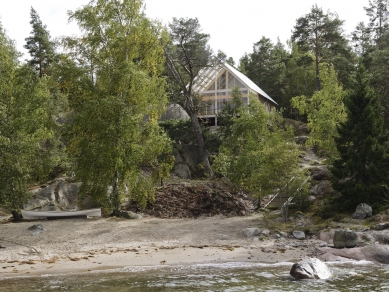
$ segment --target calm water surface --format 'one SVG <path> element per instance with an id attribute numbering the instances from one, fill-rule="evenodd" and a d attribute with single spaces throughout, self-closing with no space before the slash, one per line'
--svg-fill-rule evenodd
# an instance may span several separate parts
<path id="1" fill-rule="evenodd" d="M 38 277 L 24 277 L 9 279 L 0 279 L 0 291 L 80 291 L 84 292 L 113 291 L 117 292 L 126 291 L 146 292 L 157 291 L 203 291 L 226 291 L 230 292 L 241 291 L 379 291 L 389 291 L 389 266 L 376 264 L 368 262 L 352 262 L 348 263 L 327 263 L 334 276 L 329 280 L 311 280 L 295 281 L 290 278 L 289 273 L 292 263 L 266 264 L 231 263 L 227 264 L 203 264 L 188 266 L 173 266 L 128 268 L 96 272 L 78 275 L 46 275 Z"/>

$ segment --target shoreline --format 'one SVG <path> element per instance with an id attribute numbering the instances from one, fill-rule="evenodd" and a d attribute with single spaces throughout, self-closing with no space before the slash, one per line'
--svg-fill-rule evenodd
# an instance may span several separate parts
<path id="1" fill-rule="evenodd" d="M 108 218 L 77 219 L 26 221 L 19 223 L 11 222 L 0 224 L 0 244 L 6 248 L 0 248 L 0 278 L 9 278 L 21 276 L 41 276 L 47 274 L 63 274 L 86 273 L 93 271 L 148 266 L 162 267 L 167 266 L 206 264 L 215 264 L 232 262 L 251 263 L 264 263 L 268 264 L 284 262 L 296 262 L 307 257 L 321 241 L 313 239 L 299 240 L 288 238 L 273 239 L 271 235 L 267 237 L 245 237 L 243 229 L 257 226 L 260 215 L 242 217 L 227 217 L 219 216 L 194 219 L 160 219 L 151 217 L 138 220 L 128 220 Z M 45 230 L 41 233 L 34 235 L 27 228 L 40 223 Z"/>

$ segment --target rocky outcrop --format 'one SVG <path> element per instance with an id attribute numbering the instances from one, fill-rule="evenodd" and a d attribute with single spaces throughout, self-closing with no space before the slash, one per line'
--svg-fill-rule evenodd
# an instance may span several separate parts
<path id="1" fill-rule="evenodd" d="M 389 246 L 387 245 L 375 244 L 371 244 L 363 247 L 357 247 L 350 249 L 336 249 L 328 247 L 318 248 L 318 250 L 320 253 L 320 259 L 327 261 L 349 261 L 350 259 L 355 260 L 364 260 L 369 261 L 386 264 L 389 264 Z"/>
<path id="2" fill-rule="evenodd" d="M 372 215 L 372 207 L 365 203 L 361 203 L 356 207 L 356 211 L 353 213 L 352 218 L 355 219 L 363 219 L 367 217 L 371 217 Z"/>
<path id="3" fill-rule="evenodd" d="M 310 174 L 312 179 L 315 180 L 319 181 L 328 180 L 330 179 L 329 171 L 326 168 L 322 167 L 320 168 L 314 168 L 310 169 Z"/>
<path id="4" fill-rule="evenodd" d="M 199 164 L 199 160 L 198 149 L 196 145 L 192 145 L 176 144 L 174 152 L 175 160 L 175 164 L 173 169 L 172 174 L 177 176 L 181 178 L 190 179 L 196 176 L 199 170 L 197 169 Z"/>
<path id="5" fill-rule="evenodd" d="M 381 230 L 388 229 L 389 227 L 389 222 L 386 222 L 382 223 L 378 223 L 375 227 L 376 230 Z"/>
<path id="6" fill-rule="evenodd" d="M 333 241 L 334 247 L 337 248 L 352 248 L 356 246 L 358 242 L 358 236 L 356 232 L 351 230 L 336 230 L 334 234 Z"/>
<path id="7" fill-rule="evenodd" d="M 23 210 L 48 211 L 75 210 L 79 209 L 79 206 L 83 206 L 85 208 L 92 208 L 97 206 L 91 203 L 88 199 L 85 199 L 81 202 L 78 197 L 78 193 L 81 183 L 73 183 L 67 182 L 65 178 L 60 178 L 53 181 L 47 186 L 38 188 L 32 191 L 31 199 L 23 206 Z"/>
<path id="8" fill-rule="evenodd" d="M 290 275 L 294 278 L 299 280 L 302 279 L 327 279 L 331 277 L 332 276 L 331 272 L 325 263 L 316 258 L 311 258 L 311 259 L 299 262 L 300 263 L 295 263 L 292 267 L 290 271 Z"/>
<path id="9" fill-rule="evenodd" d="M 321 182 L 315 185 L 311 188 L 310 193 L 316 196 L 322 196 L 324 195 L 333 193 L 332 185 L 330 181 L 321 181 Z"/>
<path id="10" fill-rule="evenodd" d="M 160 121 L 164 121 L 173 119 L 174 120 L 181 120 L 188 119 L 190 118 L 186 111 L 180 105 L 173 103 L 172 103 L 167 106 L 165 114 L 160 118 Z"/>

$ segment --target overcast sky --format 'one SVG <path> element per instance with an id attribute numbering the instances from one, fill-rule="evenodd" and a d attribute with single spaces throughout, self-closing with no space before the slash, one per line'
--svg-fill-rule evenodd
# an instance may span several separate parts
<path id="1" fill-rule="evenodd" d="M 278 36 L 283 44 L 289 39 L 297 18 L 309 13 L 311 8 L 315 3 L 325 11 L 337 12 L 341 20 L 345 20 L 344 30 L 346 34 L 351 34 L 358 22 L 368 20 L 363 7 L 368 5 L 369 0 L 224 0 L 145 0 L 147 17 L 158 19 L 165 24 L 171 21 L 172 17 L 197 17 L 205 33 L 211 34 L 210 45 L 214 51 L 223 50 L 228 56 L 232 56 L 236 62 L 247 52 L 251 52 L 253 43 L 259 41 L 263 35 L 276 43 Z M 76 23 L 68 23 L 67 11 L 73 11 L 87 4 L 90 0 L 0 0 L 0 20 L 9 37 L 15 40 L 19 51 L 26 53 L 23 47 L 25 40 L 29 35 L 31 30 L 29 13 L 31 5 L 37 11 L 53 38 L 68 35 L 78 34 Z M 23 58 L 29 58 L 26 54 Z"/>

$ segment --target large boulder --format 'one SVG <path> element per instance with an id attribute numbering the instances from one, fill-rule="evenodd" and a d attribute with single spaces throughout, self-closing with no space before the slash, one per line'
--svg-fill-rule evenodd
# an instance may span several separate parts
<path id="1" fill-rule="evenodd" d="M 87 198 L 82 201 L 79 200 L 78 194 L 81 183 L 73 183 L 67 182 L 65 178 L 60 178 L 51 182 L 49 185 L 32 190 L 32 195 L 30 199 L 23 207 L 24 210 L 48 211 L 75 210 L 79 209 L 79 206 L 83 206 L 85 208 L 91 208 L 96 207 L 96 204 L 91 203 Z"/>
<path id="2" fill-rule="evenodd" d="M 290 275 L 294 278 L 299 280 L 302 279 L 327 279 L 331 277 L 331 272 L 325 263 L 316 258 L 311 258 L 311 259 L 299 262 L 294 264 L 292 267 L 290 271 Z"/>
<path id="3" fill-rule="evenodd" d="M 329 194 L 333 193 L 332 185 L 330 181 L 321 181 L 320 183 L 315 185 L 310 189 L 310 193 L 316 196 L 320 196 Z"/>
<path id="4" fill-rule="evenodd" d="M 351 230 L 336 230 L 334 234 L 333 243 L 335 248 L 352 248 L 356 246 L 358 242 L 358 236 L 356 232 Z"/>
<path id="5" fill-rule="evenodd" d="M 365 203 L 361 203 L 356 207 L 356 211 L 353 213 L 352 218 L 355 219 L 363 219 L 367 217 L 371 217 L 372 215 L 372 207 Z"/>
<path id="6" fill-rule="evenodd" d="M 311 169 L 310 170 L 310 174 L 312 179 L 319 181 L 325 180 L 329 180 L 330 177 L 329 174 L 328 170 L 324 168 L 313 168 Z"/>
<path id="7" fill-rule="evenodd" d="M 182 106 L 179 105 L 174 103 L 172 103 L 167 106 L 165 114 L 160 118 L 160 121 L 173 120 L 181 120 L 190 119 L 189 115 L 187 113 Z"/>
<path id="8" fill-rule="evenodd" d="M 387 245 L 375 244 L 371 244 L 363 247 L 358 247 L 350 249 L 336 249 L 328 247 L 318 248 L 320 252 L 320 259 L 327 261 L 349 261 L 350 259 L 357 260 L 362 260 L 369 261 L 386 264 L 389 264 L 389 246 Z"/>

